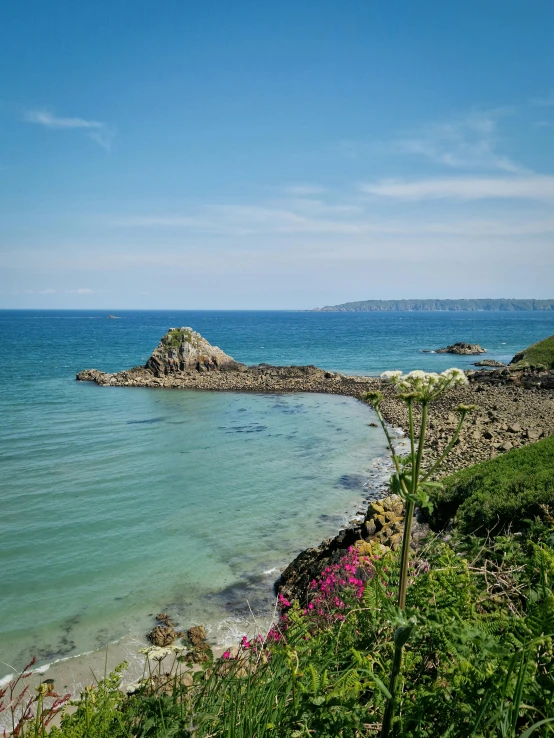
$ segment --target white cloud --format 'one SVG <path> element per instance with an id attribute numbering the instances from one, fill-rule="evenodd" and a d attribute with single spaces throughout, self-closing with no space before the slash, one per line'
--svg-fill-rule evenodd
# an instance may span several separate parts
<path id="1" fill-rule="evenodd" d="M 86 294 L 93 294 L 94 290 L 87 288 L 76 288 L 72 289 L 67 289 L 64 291 L 68 294 L 81 294 L 79 295 Z"/>
<path id="2" fill-rule="evenodd" d="M 467 237 L 493 237 L 540 236 L 554 233 L 554 220 L 548 212 L 518 213 L 502 217 L 465 218 L 452 214 L 445 216 L 442 212 L 420 215 L 398 213 L 394 218 L 385 218 L 375 210 L 373 198 L 365 198 L 364 206 L 323 204 L 308 216 L 302 209 L 276 207 L 270 203 L 263 205 L 221 205 L 202 208 L 201 214 L 146 215 L 121 217 L 114 220 L 108 218 L 103 223 L 108 226 L 132 230 L 157 231 L 167 242 L 182 239 L 184 234 L 200 238 L 216 237 L 223 247 L 229 238 L 240 237 L 242 248 L 260 250 L 259 237 L 270 238 L 309 238 L 313 236 L 331 243 L 336 236 L 358 241 L 379 235 L 409 238 L 417 235 Z M 362 186 L 366 192 L 404 201 L 453 197 L 458 200 L 477 199 L 477 193 L 473 192 L 471 197 L 461 189 L 458 180 L 433 181 L 407 183 L 381 182 Z M 445 190 L 444 182 L 458 183 L 455 195 Z M 543 178 L 549 180 L 551 188 L 553 178 Z"/>
<path id="3" fill-rule="evenodd" d="M 420 155 L 451 168 L 500 170 L 510 172 L 522 172 L 524 168 L 499 151 L 498 120 L 509 112 L 506 108 L 486 111 L 473 111 L 463 116 L 444 122 L 425 127 L 418 134 L 394 141 L 389 146 L 393 153 Z"/>
<path id="4" fill-rule="evenodd" d="M 48 111 L 44 110 L 35 110 L 26 112 L 24 119 L 28 122 L 40 124 L 50 128 L 73 129 L 98 129 L 106 127 L 103 123 L 96 121 L 91 121 L 80 118 L 57 117 Z"/>
<path id="5" fill-rule="evenodd" d="M 463 177 L 424 179 L 410 181 L 396 180 L 383 180 L 376 183 L 365 183 L 360 186 L 361 191 L 367 194 L 387 198 L 409 201 L 441 199 L 463 200 L 514 199 L 545 201 L 554 200 L 554 176 L 533 175 L 526 177 Z"/>
<path id="6" fill-rule="evenodd" d="M 115 132 L 102 122 L 75 117 L 60 117 L 55 115 L 49 111 L 44 109 L 26 111 L 24 118 L 26 122 L 34 123 L 51 129 L 66 130 L 81 130 L 85 131 L 87 136 L 107 150 L 110 149 L 112 140 Z"/>
<path id="7" fill-rule="evenodd" d="M 313 184 L 296 184 L 284 187 L 285 194 L 295 197 L 300 197 L 318 195 L 324 194 L 327 190 L 321 186 Z"/>
<path id="8" fill-rule="evenodd" d="M 513 112 L 511 108 L 496 108 L 482 111 L 474 110 L 445 121 L 429 124 L 387 141 L 350 141 L 344 140 L 339 143 L 339 150 L 346 158 L 353 159 L 378 154 L 389 156 L 416 156 L 423 157 L 445 167 L 469 170 L 482 170 L 521 173 L 526 171 L 524 167 L 501 151 L 502 139 L 499 132 L 499 121 Z"/>

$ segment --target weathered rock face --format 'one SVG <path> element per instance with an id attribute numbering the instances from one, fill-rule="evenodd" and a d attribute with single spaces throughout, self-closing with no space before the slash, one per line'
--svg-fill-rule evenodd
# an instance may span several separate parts
<path id="1" fill-rule="evenodd" d="M 244 366 L 215 346 L 211 345 L 208 341 L 190 327 L 171 328 L 163 337 L 155 350 L 146 363 L 145 368 L 151 371 L 156 377 L 183 372 L 195 371 L 199 372 L 229 370 L 239 370 Z"/>
<path id="2" fill-rule="evenodd" d="M 483 348 L 478 344 L 473 344 L 462 342 L 459 342 L 436 350 L 436 353 L 448 353 L 460 355 L 470 355 L 486 353 L 487 349 Z"/>

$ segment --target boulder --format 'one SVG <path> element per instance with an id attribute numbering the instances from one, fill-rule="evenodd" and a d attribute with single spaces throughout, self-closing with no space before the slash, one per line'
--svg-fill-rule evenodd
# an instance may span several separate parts
<path id="1" fill-rule="evenodd" d="M 204 648 L 206 643 L 207 635 L 205 628 L 201 625 L 191 627 L 187 632 L 187 636 L 193 648 Z"/>
<path id="2" fill-rule="evenodd" d="M 462 342 L 459 342 L 436 350 L 436 353 L 447 353 L 461 355 L 470 355 L 486 353 L 487 349 L 483 348 L 478 344 L 473 344 Z"/>
<path id="3" fill-rule="evenodd" d="M 200 372 L 230 370 L 237 370 L 245 367 L 219 348 L 211 345 L 208 341 L 190 327 L 181 328 L 172 328 L 165 334 L 145 365 L 145 369 L 149 370 L 157 377 L 185 372 Z"/>
<path id="4" fill-rule="evenodd" d="M 172 644 L 178 636 L 178 632 L 172 627 L 161 625 L 157 625 L 147 635 L 148 640 L 154 645 L 160 647 L 165 647 Z"/>

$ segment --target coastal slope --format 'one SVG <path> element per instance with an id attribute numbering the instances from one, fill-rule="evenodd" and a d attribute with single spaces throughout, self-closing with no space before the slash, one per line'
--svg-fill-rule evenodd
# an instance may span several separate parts
<path id="1" fill-rule="evenodd" d="M 515 299 L 403 299 L 401 300 L 369 300 L 350 302 L 338 305 L 316 308 L 311 312 L 377 312 L 414 311 L 418 312 L 441 311 L 554 311 L 554 300 Z"/>

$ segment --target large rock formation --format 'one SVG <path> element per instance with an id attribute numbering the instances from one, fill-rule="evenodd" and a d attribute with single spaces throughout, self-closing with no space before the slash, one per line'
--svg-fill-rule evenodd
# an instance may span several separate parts
<path id="1" fill-rule="evenodd" d="M 155 350 L 146 363 L 145 368 L 151 371 L 156 377 L 183 372 L 195 371 L 200 372 L 226 370 L 239 370 L 245 367 L 217 347 L 212 345 L 198 333 L 188 326 L 180 328 L 171 328 L 163 337 Z"/>
<path id="2" fill-rule="evenodd" d="M 462 342 L 459 342 L 436 350 L 436 353 L 448 353 L 460 355 L 472 355 L 486 353 L 487 349 L 483 348 L 478 344 L 473 344 Z"/>

